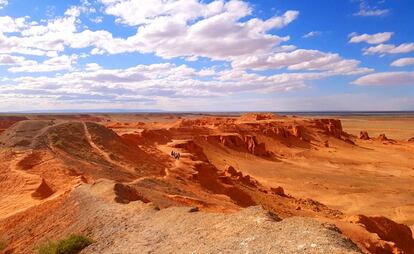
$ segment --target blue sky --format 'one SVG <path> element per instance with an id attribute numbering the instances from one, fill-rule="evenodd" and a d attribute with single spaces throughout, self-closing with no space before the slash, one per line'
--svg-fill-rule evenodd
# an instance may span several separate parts
<path id="1" fill-rule="evenodd" d="M 379 1 L 357 0 L 282 0 L 264 1 L 214 0 L 98 0 L 42 1 L 0 0 L 0 111 L 127 109 L 185 111 L 283 111 L 364 110 L 414 110 L 414 22 L 413 18 L 414 2 L 409 0 L 383 0 Z"/>

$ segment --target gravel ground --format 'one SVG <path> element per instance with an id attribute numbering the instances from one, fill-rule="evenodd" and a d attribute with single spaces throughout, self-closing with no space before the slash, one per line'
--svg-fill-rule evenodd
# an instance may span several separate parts
<path id="1" fill-rule="evenodd" d="M 145 204 L 139 201 L 124 205 L 109 202 L 93 198 L 93 203 L 85 193 L 85 189 L 79 188 L 78 194 L 83 196 L 82 203 L 88 211 L 82 221 L 88 221 L 92 236 L 96 242 L 84 250 L 82 253 L 126 253 L 253 253 L 304 253 L 308 254 L 325 253 L 361 253 L 355 245 L 338 232 L 335 227 L 310 218 L 294 217 L 282 220 L 275 215 L 270 215 L 260 207 L 250 207 L 235 213 L 209 213 L 198 211 L 190 212 L 191 207 L 173 207 L 157 211 L 151 204 Z"/>

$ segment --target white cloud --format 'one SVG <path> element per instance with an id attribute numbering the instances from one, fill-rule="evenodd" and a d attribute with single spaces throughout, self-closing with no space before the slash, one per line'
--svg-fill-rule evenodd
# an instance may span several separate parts
<path id="1" fill-rule="evenodd" d="M 4 8 L 7 4 L 8 6 L 8 0 L 0 0 L 0 9 Z"/>
<path id="2" fill-rule="evenodd" d="M 401 67 L 409 65 L 413 65 L 414 63 L 414 58 L 410 57 L 412 58 L 401 58 L 396 60 L 391 63 L 391 66 L 397 67 Z"/>
<path id="3" fill-rule="evenodd" d="M 232 1 L 228 3 L 224 3 L 224 1 L 214 1 L 209 4 L 203 4 L 196 0 L 173 1 L 169 0 L 165 1 L 159 0 L 147 0 L 145 4 L 132 0 L 100 0 L 105 6 L 105 12 L 110 15 L 117 17 L 117 22 L 126 24 L 131 26 L 135 26 L 152 23 L 157 17 L 166 17 L 185 22 L 201 17 L 206 18 L 220 13 L 226 11 L 230 11 L 237 16 L 236 12 L 239 11 L 241 17 L 245 16 L 251 13 L 250 7 L 244 1 Z"/>
<path id="4" fill-rule="evenodd" d="M 218 71 L 215 67 L 198 71 L 185 65 L 176 65 L 168 63 L 163 64 L 141 65 L 125 69 L 108 69 L 98 68 L 93 64 L 88 66 L 93 68 L 83 71 L 75 71 L 53 77 L 47 76 L 34 77 L 28 76 L 20 77 L 13 80 L 15 84 L 0 87 L 0 93 L 11 92 L 15 95 L 26 96 L 30 95 L 49 96 L 51 100 L 57 102 L 65 101 L 82 102 L 93 101 L 101 103 L 108 101 L 123 103 L 135 100 L 150 100 L 158 102 L 168 99 L 180 98 L 184 97 L 188 100 L 194 98 L 227 97 L 232 94 L 247 92 L 255 94 L 288 91 L 305 87 L 308 81 L 322 79 L 337 75 L 336 73 L 327 71 L 323 72 L 293 73 L 284 73 L 272 75 L 264 75 L 256 73 L 249 73 L 245 70 L 227 69 Z"/>
<path id="5" fill-rule="evenodd" d="M 392 44 L 380 44 L 376 46 L 369 47 L 364 49 L 364 55 L 381 54 L 379 55 L 392 54 L 397 54 L 413 52 L 414 50 L 414 43 L 404 43 L 397 46 Z"/>
<path id="6" fill-rule="evenodd" d="M 15 65 L 21 63 L 26 59 L 23 57 L 14 56 L 5 54 L 0 54 L 0 66 L 3 65 Z"/>
<path id="7" fill-rule="evenodd" d="M 322 34 L 322 32 L 318 31 L 312 31 L 302 36 L 302 38 L 308 38 L 318 36 Z"/>
<path id="8" fill-rule="evenodd" d="M 372 16 L 377 16 L 382 17 L 387 15 L 391 12 L 390 11 L 389 9 L 382 8 L 378 6 L 373 6 L 368 4 L 367 1 L 368 0 L 359 0 L 359 8 L 358 12 L 354 13 L 355 16 L 361 16 L 365 17 Z"/>
<path id="9" fill-rule="evenodd" d="M 237 93 L 260 93 L 286 91 L 304 88 L 309 81 L 340 75 L 364 74 L 373 70 L 359 67 L 360 62 L 352 59 L 344 59 L 338 54 L 312 50 L 299 49 L 294 45 L 285 45 L 290 36 L 277 36 L 275 29 L 283 28 L 298 18 L 299 12 L 290 10 L 268 19 L 261 19 L 254 16 L 252 6 L 246 2 L 234 0 L 226 1 L 216 0 L 210 1 L 186 0 L 179 1 L 167 0 L 148 0 L 148 4 L 143 4 L 138 1 L 128 0 L 102 0 L 106 14 L 114 15 L 117 22 L 134 29 L 134 34 L 128 37 L 115 37 L 110 31 L 100 30 L 92 31 L 85 27 L 81 20 L 90 19 L 89 13 L 94 13 L 98 10 L 88 0 L 82 0 L 81 6 L 69 8 L 62 17 L 56 17 L 46 21 L 30 22 L 29 18 L 16 19 L 8 17 L 0 20 L 6 27 L 0 26 L 0 64 L 5 65 L 9 72 L 20 73 L 18 78 L 0 81 L 0 95 L 18 98 L 31 98 L 36 97 L 53 104 L 65 102 L 130 103 L 135 101 L 148 102 L 171 100 L 184 97 L 189 98 L 209 98 L 213 96 L 226 96 Z M 177 57 L 189 61 L 208 61 L 210 68 L 195 69 L 188 66 L 169 63 L 136 66 L 123 69 L 107 69 L 94 62 L 88 61 L 88 56 L 96 54 L 116 54 L 129 52 L 150 53 L 166 59 Z M 285 69 L 290 72 L 271 75 L 262 73 L 256 70 L 274 70 Z M 88 63 L 80 65 L 80 69 L 76 69 L 78 56 Z M 215 66 L 211 60 L 224 60 L 220 66 Z M 76 51 L 78 55 L 67 55 L 69 48 Z M 61 72 L 57 74 L 49 73 L 32 75 L 33 72 Z M 22 55 L 36 55 L 41 57 L 19 56 Z"/>
<path id="10" fill-rule="evenodd" d="M 378 72 L 380 73 L 375 73 L 364 76 L 359 78 L 353 82 L 352 83 L 357 85 L 370 86 L 383 86 L 406 85 L 414 85 L 414 72 Z"/>
<path id="11" fill-rule="evenodd" d="M 359 35 L 354 33 L 350 34 L 351 39 L 350 37 L 349 43 L 356 43 L 365 42 L 371 44 L 378 44 L 383 43 L 389 40 L 393 34 L 393 32 L 382 32 L 384 33 L 368 34 L 363 34 Z"/>
<path id="12" fill-rule="evenodd" d="M 89 19 L 92 21 L 92 22 L 98 24 L 103 22 L 103 17 L 102 16 L 98 16 L 94 18 Z"/>
<path id="13" fill-rule="evenodd" d="M 86 100 L 103 101 L 108 100 L 123 101 L 135 98 L 154 100 L 162 100 L 162 98 L 179 98 L 184 97 L 189 98 L 219 96 L 227 96 L 234 93 L 249 92 L 259 93 L 285 91 L 305 87 L 307 81 L 321 79 L 335 75 L 335 74 L 327 72 L 299 73 L 284 73 L 267 76 L 239 70 L 229 69 L 218 71 L 213 68 L 198 71 L 185 65 L 166 64 L 139 65 L 125 69 L 108 69 L 98 68 L 93 64 L 87 65 L 94 68 L 82 71 L 73 71 L 62 75 L 50 76 L 24 76 L 13 79 L 11 84 L 0 86 L 0 94 L 5 93 L 24 96 L 30 95 L 47 96 L 56 101 L 63 98 L 67 100 L 80 101 Z"/>
<path id="14" fill-rule="evenodd" d="M 9 16 L 0 16 L 0 33 L 8 33 L 17 32 L 26 27 L 27 27 L 26 20 L 26 18 L 24 17 L 17 18 L 15 19 Z"/>
<path id="15" fill-rule="evenodd" d="M 372 70 L 365 68 L 359 68 L 358 66 L 360 62 L 356 60 L 342 59 L 338 54 L 326 53 L 316 50 L 309 50 L 299 49 L 294 51 L 257 56 L 253 56 L 240 59 L 233 62 L 232 66 L 236 68 L 260 70 L 277 69 L 286 68 L 290 70 L 325 71 L 328 71 L 339 75 L 342 74 L 346 75 L 351 74 L 367 73 Z"/>
<path id="16" fill-rule="evenodd" d="M 25 18 L 20 18 L 12 19 L 8 17 L 0 19 L 0 23 L 3 22 L 10 24 L 5 31 L 0 28 L 0 53 L 14 53 L 43 56 L 42 55 L 54 56 L 65 49 L 66 40 L 73 38 L 73 35 L 76 31 L 76 22 L 79 15 L 78 8 L 74 7 L 65 12 L 65 16 L 50 20 L 45 24 L 40 24 L 36 22 L 28 23 Z M 10 36 L 4 34 L 6 32 L 16 32 L 19 34 Z"/>
<path id="17" fill-rule="evenodd" d="M 362 9 L 358 11 L 360 12 L 355 13 L 356 16 L 386 16 L 389 12 L 389 10 L 387 9 Z"/>
<path id="18" fill-rule="evenodd" d="M 85 65 L 85 70 L 88 71 L 96 71 L 102 69 L 102 68 L 99 64 L 95 63 L 89 63 Z"/>
<path id="19" fill-rule="evenodd" d="M 266 20 L 251 18 L 242 22 L 240 19 L 248 17 L 252 11 L 251 6 L 245 2 L 233 0 L 226 2 L 217 0 L 210 3 L 205 3 L 194 0 L 178 1 L 169 1 L 151 0 L 151 4 L 143 5 L 136 1 L 126 0 L 100 0 L 106 7 L 106 13 L 117 17 L 117 21 L 132 26 L 139 26 L 137 34 L 126 39 L 112 42 L 109 37 L 106 43 L 101 41 L 100 45 L 96 45 L 95 53 L 116 53 L 137 51 L 143 53 L 153 53 L 164 58 L 183 57 L 206 57 L 217 60 L 227 60 L 233 57 L 268 51 L 282 42 L 287 41 L 290 37 L 281 37 L 267 33 L 273 29 L 280 29 L 295 20 L 300 13 L 296 11 L 287 11 L 281 16 L 276 16 Z"/>
<path id="20" fill-rule="evenodd" d="M 68 8 L 63 17 L 59 17 L 49 20 L 46 24 L 32 23 L 28 24 L 24 19 L 20 20 L 21 25 L 16 27 L 17 19 L 8 18 L 0 21 L 6 24 L 10 24 L 7 32 L 17 32 L 21 35 L 7 36 L 0 32 L 0 53 L 7 54 L 13 53 L 55 56 L 64 51 L 66 47 L 79 48 L 93 47 L 91 54 L 115 54 L 131 52 L 152 53 L 164 58 L 182 57 L 189 58 L 205 57 L 216 60 L 229 60 L 233 57 L 271 51 L 281 43 L 290 40 L 288 36 L 282 37 L 269 33 L 270 30 L 282 28 L 296 19 L 300 13 L 296 11 L 287 11 L 282 15 L 263 20 L 249 17 L 252 12 L 251 6 L 243 1 L 232 0 L 227 2 L 216 0 L 207 4 L 196 0 L 176 1 L 151 0 L 151 4 L 142 5 L 136 1 L 124 0 L 102 0 L 107 14 L 116 15 L 118 22 L 133 26 L 138 26 L 137 33 L 127 38 L 114 38 L 110 32 L 104 30 L 92 31 L 87 29 L 79 31 L 80 14 L 90 9 L 89 4 Z"/>
<path id="21" fill-rule="evenodd" d="M 22 72 L 52 72 L 64 70 L 71 70 L 73 65 L 76 62 L 77 56 L 75 55 L 70 56 L 64 55 L 61 56 L 53 57 L 44 61 L 40 63 L 36 61 L 32 60 L 26 60 L 17 62 L 15 66 L 9 68 L 8 71 L 13 73 Z"/>

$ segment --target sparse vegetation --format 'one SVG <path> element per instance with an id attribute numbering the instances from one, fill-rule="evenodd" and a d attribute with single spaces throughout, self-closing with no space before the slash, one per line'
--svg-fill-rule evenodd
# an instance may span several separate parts
<path id="1" fill-rule="evenodd" d="M 59 148 L 63 147 L 63 141 L 61 140 L 56 140 L 58 141 L 54 142 L 54 145 L 57 147 L 61 147 Z"/>
<path id="2" fill-rule="evenodd" d="M 89 238 L 85 236 L 81 235 L 70 235 L 70 236 L 64 239 L 57 241 L 50 241 L 46 243 L 39 246 L 38 249 L 38 254 L 74 254 L 78 253 L 82 250 L 94 242 Z"/>
<path id="3" fill-rule="evenodd" d="M 62 147 L 63 145 L 63 141 L 60 139 L 58 134 L 54 132 L 50 133 L 49 135 L 53 144 L 58 147 Z"/>
<path id="4" fill-rule="evenodd" d="M 2 251 L 6 249 L 7 245 L 7 241 L 3 238 L 0 237 L 0 251 Z"/>

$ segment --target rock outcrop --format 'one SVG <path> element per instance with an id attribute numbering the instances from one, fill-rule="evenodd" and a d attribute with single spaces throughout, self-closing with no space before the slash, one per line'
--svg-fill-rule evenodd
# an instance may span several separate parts
<path id="1" fill-rule="evenodd" d="M 364 140 L 368 140 L 370 139 L 369 135 L 367 131 L 361 131 L 359 137 L 359 139 Z"/>
<path id="2" fill-rule="evenodd" d="M 279 186 L 280 187 L 274 187 L 270 188 L 271 193 L 276 195 L 285 196 L 285 193 L 283 188 Z"/>
<path id="3" fill-rule="evenodd" d="M 117 183 L 114 185 L 115 201 L 118 203 L 128 204 L 130 202 L 139 200 L 145 203 L 146 203 L 150 202 L 134 188 L 125 184 Z"/>
<path id="4" fill-rule="evenodd" d="M 414 249 L 414 241 L 411 229 L 406 225 L 397 223 L 385 217 L 380 216 L 378 217 L 372 217 L 361 215 L 353 216 L 347 218 L 349 222 L 357 224 L 361 224 L 368 231 L 376 235 L 382 240 L 378 247 L 377 245 L 365 246 L 370 251 L 373 253 L 397 253 L 408 254 L 413 253 Z M 379 251 L 382 249 L 382 252 Z"/>
<path id="5" fill-rule="evenodd" d="M 46 182 L 43 178 L 41 182 L 41 183 L 38 187 L 31 195 L 34 199 L 45 199 L 53 195 L 54 191 Z"/>
<path id="6" fill-rule="evenodd" d="M 219 134 L 215 135 L 204 136 L 206 141 L 212 142 L 216 142 L 220 143 L 226 147 L 236 150 L 242 150 L 240 151 L 246 150 L 250 153 L 254 155 L 261 156 L 269 156 L 269 152 L 266 149 L 264 143 L 259 143 L 256 137 L 251 135 L 229 134 Z"/>
<path id="7" fill-rule="evenodd" d="M 337 119 L 317 119 L 313 120 L 313 125 L 317 128 L 323 130 L 326 134 L 337 138 L 342 138 L 340 137 L 344 134 L 341 121 Z"/>
<path id="8" fill-rule="evenodd" d="M 266 120 L 276 119 L 278 116 L 274 114 L 270 113 L 246 113 L 248 114 L 243 114 L 240 118 L 240 120 L 247 121 L 251 120 L 255 121 Z"/>
<path id="9" fill-rule="evenodd" d="M 389 140 L 386 136 L 385 134 L 380 134 L 377 139 L 380 141 L 389 141 Z"/>

